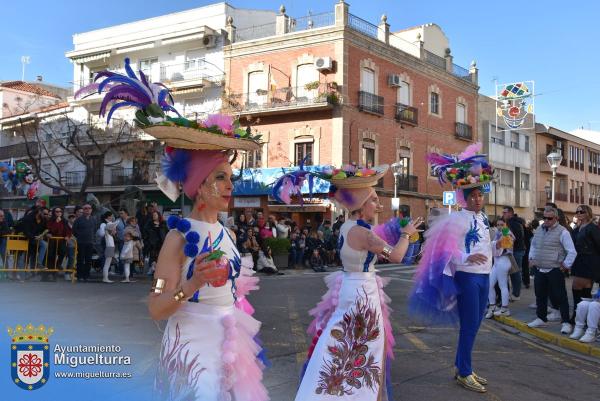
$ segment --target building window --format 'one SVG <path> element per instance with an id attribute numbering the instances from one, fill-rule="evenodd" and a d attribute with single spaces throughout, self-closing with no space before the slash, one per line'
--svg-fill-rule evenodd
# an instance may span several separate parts
<path id="1" fill-rule="evenodd" d="M 466 107 L 464 104 L 458 103 L 456 106 L 456 122 L 463 124 L 466 124 Z"/>
<path id="2" fill-rule="evenodd" d="M 411 105 L 410 96 L 410 84 L 404 81 L 401 81 L 397 91 L 397 102 L 401 104 L 409 106 Z"/>
<path id="3" fill-rule="evenodd" d="M 362 163 L 364 167 L 370 168 L 375 165 L 375 151 L 376 147 L 375 145 L 375 141 L 367 139 L 363 139 L 362 150 Z"/>
<path id="4" fill-rule="evenodd" d="M 529 152 L 530 150 L 530 146 L 529 137 L 528 135 L 524 135 L 524 150 L 525 152 Z"/>
<path id="5" fill-rule="evenodd" d="M 514 172 L 509 170 L 499 169 L 498 170 L 500 178 L 500 184 L 501 186 L 512 187 L 514 186 Z"/>
<path id="6" fill-rule="evenodd" d="M 368 68 L 362 68 L 361 73 L 361 90 L 368 93 L 372 94 L 376 94 L 375 91 L 375 72 Z"/>
<path id="7" fill-rule="evenodd" d="M 261 162 L 261 158 L 262 154 L 261 150 L 257 150 L 255 151 L 246 151 L 244 157 L 244 166 L 248 168 L 260 168 L 262 163 Z"/>
<path id="8" fill-rule="evenodd" d="M 510 144 L 511 148 L 518 149 L 519 149 L 519 133 L 515 131 L 511 131 L 510 133 L 511 137 L 511 142 Z"/>
<path id="9" fill-rule="evenodd" d="M 139 61 L 139 67 L 141 71 L 145 74 L 149 82 L 159 81 L 157 68 L 158 66 L 158 58 L 150 58 L 148 59 L 144 59 Z"/>
<path id="10" fill-rule="evenodd" d="M 439 94 L 431 91 L 430 96 L 430 112 L 433 114 L 439 115 Z"/>
<path id="11" fill-rule="evenodd" d="M 315 68 L 313 64 L 302 64 L 297 66 L 296 85 L 297 83 L 296 91 L 296 95 L 299 100 L 305 100 L 314 99 L 317 95 L 319 89 L 306 89 L 305 85 L 319 80 L 318 72 Z"/>
<path id="12" fill-rule="evenodd" d="M 295 157 L 294 164 L 297 165 L 306 157 L 305 165 L 313 165 L 313 160 L 312 156 L 313 148 L 313 142 L 299 142 L 295 144 Z"/>
<path id="13" fill-rule="evenodd" d="M 204 59 L 203 55 L 205 54 L 205 49 L 196 49 L 194 50 L 188 50 L 185 55 L 185 70 L 187 71 L 196 70 L 200 68 L 200 67 L 204 65 Z"/>
<path id="14" fill-rule="evenodd" d="M 504 140 L 504 132 L 502 131 L 497 131 L 497 127 L 493 125 L 492 124 L 492 129 L 490 135 L 490 142 L 495 143 L 500 145 L 504 145 L 505 141 Z"/>
<path id="15" fill-rule="evenodd" d="M 265 103 L 267 99 L 266 80 L 266 74 L 262 71 L 256 71 L 248 74 L 248 100 L 249 106 L 256 106 L 261 105 Z"/>
<path id="16" fill-rule="evenodd" d="M 530 178 L 529 174 L 523 173 L 521 173 L 521 181 L 520 188 L 523 190 L 529 190 L 530 188 Z"/>

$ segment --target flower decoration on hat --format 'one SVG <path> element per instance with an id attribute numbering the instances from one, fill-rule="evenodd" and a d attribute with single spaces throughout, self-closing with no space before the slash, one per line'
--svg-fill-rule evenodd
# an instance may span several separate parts
<path id="1" fill-rule="evenodd" d="M 492 181 L 493 175 L 493 168 L 488 162 L 485 154 L 478 154 L 482 147 L 482 143 L 475 143 L 467 147 L 463 152 L 458 155 L 432 153 L 427 156 L 427 161 L 431 163 L 434 174 L 438 177 L 440 185 L 449 182 L 453 187 L 463 189 L 477 187 Z"/>
<path id="2" fill-rule="evenodd" d="M 333 187 L 330 191 L 330 196 L 338 188 L 363 188 L 373 186 L 385 175 L 389 167 L 387 164 L 372 167 L 372 168 L 359 166 L 354 164 L 347 164 L 340 168 L 330 167 L 322 171 L 318 176 L 320 178 L 329 181 Z"/>

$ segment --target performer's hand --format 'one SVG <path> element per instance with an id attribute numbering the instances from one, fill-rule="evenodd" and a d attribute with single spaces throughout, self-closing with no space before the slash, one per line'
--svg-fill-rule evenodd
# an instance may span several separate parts
<path id="1" fill-rule="evenodd" d="M 195 258 L 194 264 L 194 268 L 192 276 L 189 281 L 193 287 L 194 292 L 195 291 L 214 280 L 218 280 L 223 273 L 219 270 L 222 270 L 216 268 L 216 262 L 214 261 L 205 262 L 204 260 L 209 254 L 208 252 L 200 255 Z"/>
<path id="2" fill-rule="evenodd" d="M 417 227 L 421 226 L 423 223 L 423 218 L 421 217 L 417 217 L 416 219 L 412 221 L 404 227 L 403 227 L 401 232 L 406 233 L 410 236 L 418 232 Z"/>
<path id="3" fill-rule="evenodd" d="M 471 254 L 473 255 L 469 255 L 466 262 L 478 264 L 482 264 L 486 263 L 488 259 L 487 256 L 486 256 L 482 254 Z"/>

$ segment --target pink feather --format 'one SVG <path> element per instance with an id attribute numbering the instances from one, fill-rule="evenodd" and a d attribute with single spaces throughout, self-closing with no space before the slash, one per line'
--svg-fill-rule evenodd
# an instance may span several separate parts
<path id="1" fill-rule="evenodd" d="M 441 155 L 437 153 L 431 153 L 427 155 L 427 162 L 436 165 L 440 165 L 447 164 L 448 160 Z"/>
<path id="2" fill-rule="evenodd" d="M 460 160 L 468 158 L 473 156 L 480 152 L 482 148 L 482 144 L 483 143 L 480 142 L 469 145 L 459 156 Z"/>

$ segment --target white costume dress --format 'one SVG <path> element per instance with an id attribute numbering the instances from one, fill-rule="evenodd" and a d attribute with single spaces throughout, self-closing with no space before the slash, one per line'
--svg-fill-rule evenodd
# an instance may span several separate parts
<path id="1" fill-rule="evenodd" d="M 250 277 L 252 262 L 250 257 L 250 270 L 245 266 L 227 229 L 217 222 L 213 224 L 185 218 L 191 224 L 177 225 L 177 229 L 186 236 L 186 262 L 181 268 L 182 281 L 190 277 L 194 259 L 188 255 L 205 251 L 210 247 L 208 240 L 210 231 L 213 248 L 224 251 L 234 274 L 240 272 L 239 278 L 229 281 L 222 287 L 205 286 L 179 308 L 169 319 L 164 333 L 156 383 L 156 388 L 161 399 L 172 400 L 229 401 L 259 401 L 268 400 L 267 392 L 261 382 L 264 365 L 260 358 L 261 348 L 255 340 L 261 324 L 251 316 L 253 310 L 244 297 L 249 290 L 256 289 L 257 278 Z M 199 238 L 195 236 L 192 232 L 199 234 Z"/>
<path id="2" fill-rule="evenodd" d="M 338 245 L 343 266 L 343 271 L 334 273 L 325 278 L 328 289 L 321 302 L 310 312 L 315 318 L 307 331 L 313 336 L 313 342 L 309 351 L 301 383 L 295 401 L 342 399 L 360 401 L 388 400 L 388 392 L 386 386 L 390 378 L 390 360 L 393 356 L 394 341 L 389 317 L 388 298 L 382 290 L 386 282 L 377 276 L 374 267 L 376 255 L 367 251 L 358 251 L 350 247 L 347 240 L 349 231 L 358 224 L 367 228 L 371 227 L 362 221 L 348 220 L 340 227 L 340 239 Z"/>

